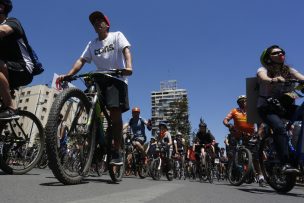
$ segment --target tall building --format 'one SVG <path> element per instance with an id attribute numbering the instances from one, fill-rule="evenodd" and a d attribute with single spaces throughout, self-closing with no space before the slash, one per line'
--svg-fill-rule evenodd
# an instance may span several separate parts
<path id="1" fill-rule="evenodd" d="M 176 101 L 178 101 L 182 99 L 186 99 L 188 101 L 187 95 L 187 91 L 184 89 L 178 89 L 177 86 L 177 81 L 175 80 L 171 80 L 167 81 L 162 81 L 160 84 L 160 91 L 154 91 L 151 93 L 152 111 L 152 125 L 153 123 L 152 132 L 153 137 L 157 134 L 159 122 L 162 121 L 168 121 L 169 118 L 172 112 L 176 111 L 170 107 L 170 103 Z"/>
<path id="2" fill-rule="evenodd" d="M 36 86 L 20 87 L 18 91 L 15 92 L 15 96 L 14 100 L 16 105 L 18 109 L 25 110 L 31 112 L 36 115 L 36 116 L 41 122 L 43 126 L 45 126 L 51 106 L 55 98 L 59 92 L 59 91 L 54 88 L 51 88 L 45 85 L 34 85 Z"/>

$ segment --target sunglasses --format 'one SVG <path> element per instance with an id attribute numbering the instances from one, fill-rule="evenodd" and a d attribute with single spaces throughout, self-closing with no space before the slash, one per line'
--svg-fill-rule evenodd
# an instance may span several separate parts
<path id="1" fill-rule="evenodd" d="M 280 54 L 285 55 L 285 51 L 278 51 L 270 53 L 270 55 L 275 56 L 275 55 L 279 55 Z"/>

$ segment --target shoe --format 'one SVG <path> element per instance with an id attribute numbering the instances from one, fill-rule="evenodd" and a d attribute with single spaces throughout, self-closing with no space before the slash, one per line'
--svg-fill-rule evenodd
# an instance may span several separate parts
<path id="1" fill-rule="evenodd" d="M 267 187 L 267 186 L 264 179 L 260 179 L 258 182 L 260 187 Z"/>
<path id="2" fill-rule="evenodd" d="M 17 116 L 18 110 L 16 110 L 12 109 L 8 107 L 4 109 L 0 112 L 0 120 L 8 120 L 20 118 L 20 117 L 18 114 Z"/>
<path id="3" fill-rule="evenodd" d="M 122 154 L 119 152 L 113 152 L 111 157 L 110 164 L 111 165 L 123 165 L 123 161 Z"/>
<path id="4" fill-rule="evenodd" d="M 173 170 L 172 169 L 168 171 L 169 176 L 170 175 L 173 175 Z"/>
<path id="5" fill-rule="evenodd" d="M 282 168 L 282 173 L 300 173 L 300 171 L 296 168 L 295 168 L 288 164 L 285 164 Z"/>

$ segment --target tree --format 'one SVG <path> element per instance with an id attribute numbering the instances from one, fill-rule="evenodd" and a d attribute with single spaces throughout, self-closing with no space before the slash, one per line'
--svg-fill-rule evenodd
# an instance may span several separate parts
<path id="1" fill-rule="evenodd" d="M 169 115 L 168 123 L 170 127 L 171 131 L 172 134 L 176 134 L 178 131 L 182 133 L 183 137 L 186 141 L 186 143 L 189 143 L 189 137 L 191 130 L 191 125 L 189 121 L 188 101 L 187 100 L 186 98 L 182 98 L 182 99 L 174 101 L 169 104 L 170 110 L 168 113 Z"/>

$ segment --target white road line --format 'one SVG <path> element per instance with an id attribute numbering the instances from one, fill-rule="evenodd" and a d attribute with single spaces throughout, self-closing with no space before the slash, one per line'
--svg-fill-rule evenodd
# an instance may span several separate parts
<path id="1" fill-rule="evenodd" d="M 150 201 L 167 193 L 180 188 L 184 186 L 181 184 L 163 183 L 156 186 L 153 186 L 142 189 L 126 190 L 128 191 L 114 193 L 86 199 L 67 202 L 70 203 L 99 203 L 103 202 L 118 203 L 141 203 Z"/>

